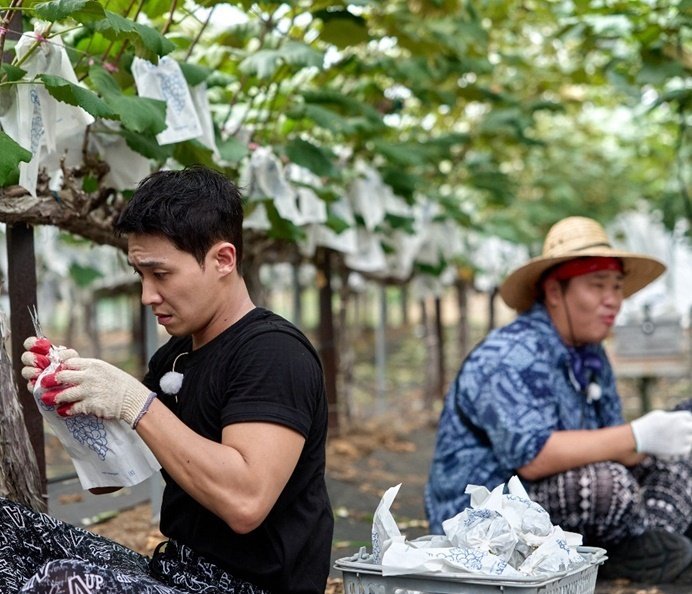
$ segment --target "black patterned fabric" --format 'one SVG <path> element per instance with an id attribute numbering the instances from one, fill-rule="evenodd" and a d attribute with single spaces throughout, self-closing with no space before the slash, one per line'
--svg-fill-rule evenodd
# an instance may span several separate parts
<path id="1" fill-rule="evenodd" d="M 585 545 L 611 545 L 653 529 L 661 529 L 682 535 L 692 528 L 692 460 L 689 456 L 671 459 L 648 457 L 641 463 L 631 468 L 612 462 L 600 462 L 564 472 L 533 483 L 524 483 L 531 498 L 550 512 L 552 522 L 567 530 L 584 534 Z M 687 400 L 677 405 L 676 410 L 692 410 L 692 400 Z"/>
<path id="2" fill-rule="evenodd" d="M 265 590 L 236 578 L 193 553 L 189 548 L 171 543 L 162 543 L 152 560 L 104 537 L 62 522 L 48 515 L 35 512 L 14 502 L 0 497 L 0 593 L 5 594 L 26 593 L 49 594 L 270 594 Z"/>
<path id="3" fill-rule="evenodd" d="M 525 483 L 530 497 L 549 511 L 553 523 L 568 531 L 582 533 L 586 545 L 610 545 L 641 534 L 647 530 L 657 528 L 680 534 L 684 534 L 692 521 L 692 467 L 689 460 L 665 461 L 650 457 L 636 467 L 630 469 L 613 462 L 596 463 L 561 473 L 535 483 Z"/>

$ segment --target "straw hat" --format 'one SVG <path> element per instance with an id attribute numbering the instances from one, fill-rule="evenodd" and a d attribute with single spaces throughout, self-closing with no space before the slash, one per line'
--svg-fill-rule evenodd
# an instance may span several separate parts
<path id="1" fill-rule="evenodd" d="M 542 255 L 532 259 L 512 272 L 505 280 L 500 288 L 500 294 L 507 305 L 521 312 L 527 310 L 536 300 L 538 293 L 537 283 L 543 273 L 556 264 L 585 256 L 615 257 L 623 260 L 624 270 L 623 293 L 626 298 L 641 289 L 661 275 L 666 269 L 665 265 L 654 258 L 645 255 L 618 250 L 612 247 L 603 227 L 593 219 L 574 216 L 563 219 L 552 226 L 544 241 Z"/>

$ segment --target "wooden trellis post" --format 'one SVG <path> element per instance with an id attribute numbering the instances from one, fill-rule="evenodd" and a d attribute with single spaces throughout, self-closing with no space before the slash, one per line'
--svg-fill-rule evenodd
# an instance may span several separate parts
<path id="1" fill-rule="evenodd" d="M 25 338 L 35 334 L 29 308 L 36 305 L 37 286 L 33 228 L 22 223 L 8 225 L 6 230 L 8 259 L 8 283 L 10 306 L 10 318 L 12 363 L 18 390 L 19 402 L 23 411 L 24 421 L 35 455 L 40 483 L 39 488 L 41 493 L 46 493 L 46 465 L 43 420 L 31 394 L 27 390 L 21 374 L 21 355 Z"/>

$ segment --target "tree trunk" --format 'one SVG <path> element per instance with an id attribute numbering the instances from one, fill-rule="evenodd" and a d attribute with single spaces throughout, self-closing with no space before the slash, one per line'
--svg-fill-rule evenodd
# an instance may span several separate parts
<path id="1" fill-rule="evenodd" d="M 436 338 L 436 373 L 435 398 L 440 399 L 444 397 L 446 385 L 445 349 L 444 330 L 442 316 L 441 297 L 436 296 L 434 300 L 434 308 L 435 313 L 434 320 L 434 330 Z"/>
<path id="2" fill-rule="evenodd" d="M 14 377 L 13 366 L 5 347 L 7 331 L 4 315 L 1 312 L 0 331 L 1 336 L 0 345 L 0 496 L 25 505 L 36 511 L 47 512 L 47 496 L 41 489 L 42 482 L 37 461 L 24 420 L 21 406 L 19 402 L 17 386 Z"/>
<path id="3" fill-rule="evenodd" d="M 354 348 L 356 337 L 354 333 L 359 327 L 355 324 L 349 324 L 348 315 L 351 308 L 358 305 L 358 296 L 354 297 L 348 283 L 348 272 L 342 271 L 340 291 L 340 306 L 338 314 L 338 351 L 339 355 L 338 362 L 338 380 L 337 389 L 339 410 L 338 411 L 338 419 L 340 426 L 351 421 L 354 413 L 353 398 L 354 384 L 355 352 Z"/>
<path id="4" fill-rule="evenodd" d="M 408 328 L 409 324 L 409 291 L 408 286 L 409 285 L 405 284 L 400 287 L 400 295 L 401 317 L 401 324 L 404 328 Z"/>
<path id="5" fill-rule="evenodd" d="M 291 263 L 292 273 L 292 287 L 293 291 L 292 296 L 293 314 L 293 323 L 300 328 L 303 329 L 303 309 L 302 305 L 303 288 L 301 284 L 300 273 L 300 261 L 297 259 Z"/>
<path id="6" fill-rule="evenodd" d="M 324 370 L 326 386 L 327 399 L 329 407 L 329 417 L 328 426 L 331 431 L 337 432 L 339 427 L 337 388 L 337 373 L 338 367 L 334 326 L 333 301 L 333 291 L 331 282 L 332 266 L 332 255 L 330 250 L 326 248 L 320 248 L 316 255 L 316 264 L 318 272 L 319 302 L 320 320 L 318 329 L 319 343 L 318 349 Z"/>
<path id="7" fill-rule="evenodd" d="M 496 306 L 495 308 L 496 297 L 499 292 L 499 287 L 495 286 L 488 295 L 488 322 L 487 333 L 493 330 L 496 326 Z"/>
<path id="8" fill-rule="evenodd" d="M 375 331 L 375 365 L 376 383 L 375 410 L 376 414 L 383 414 L 387 409 L 387 344 L 386 344 L 388 320 L 386 285 L 383 284 L 378 286 L 378 313 Z"/>
<path id="9" fill-rule="evenodd" d="M 457 302 L 458 310 L 458 335 L 459 361 L 463 361 L 469 351 L 469 332 L 468 309 L 468 281 L 464 279 L 458 279 L 456 283 Z"/>
<path id="10" fill-rule="evenodd" d="M 435 334 L 432 328 L 431 316 L 429 314 L 426 298 L 421 298 L 419 303 L 420 307 L 420 321 L 423 332 L 423 338 L 425 346 L 426 357 L 425 362 L 425 382 L 423 400 L 424 407 L 426 411 L 432 411 L 434 400 L 434 395 L 437 388 L 436 373 L 438 368 L 436 359 L 437 353 L 437 348 Z"/>
<path id="11" fill-rule="evenodd" d="M 23 343 L 26 338 L 35 334 L 30 308 L 37 306 L 34 241 L 33 228 L 18 223 L 7 227 L 8 277 L 10 304 L 11 347 L 14 376 L 10 377 L 19 406 L 24 408 L 25 414 L 23 421 L 32 446 L 39 473 L 38 492 L 46 492 L 46 478 L 43 419 L 31 394 L 21 385 L 21 391 L 16 390 L 17 381 L 21 381 L 21 354 L 23 350 Z"/>

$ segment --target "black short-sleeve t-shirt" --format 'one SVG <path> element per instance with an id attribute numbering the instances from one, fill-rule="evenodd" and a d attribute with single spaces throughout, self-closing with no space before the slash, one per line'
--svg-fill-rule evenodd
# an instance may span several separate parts
<path id="1" fill-rule="evenodd" d="M 263 308 L 256 308 L 206 345 L 192 352 L 190 337 L 173 337 L 152 358 L 144 382 L 189 428 L 206 438 L 220 443 L 224 426 L 235 423 L 257 421 L 277 423 L 292 428 L 305 437 L 305 444 L 296 468 L 267 518 L 258 528 L 247 534 L 237 534 L 217 516 L 196 502 L 163 470 L 165 485 L 162 503 L 160 527 L 163 534 L 183 544 L 236 576 L 276 592 L 297 593 L 323 593 L 329 570 L 333 517 L 324 479 L 327 406 L 323 374 L 317 353 L 303 334 L 285 319 Z M 162 376 L 173 368 L 175 360 L 175 370 L 183 373 L 182 386 L 176 396 L 164 394 L 159 383 Z"/>

